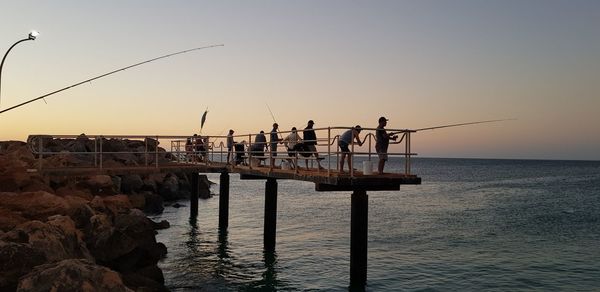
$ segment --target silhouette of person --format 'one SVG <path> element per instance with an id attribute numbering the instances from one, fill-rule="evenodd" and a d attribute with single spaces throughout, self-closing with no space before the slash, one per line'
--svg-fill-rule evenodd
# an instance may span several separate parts
<path id="1" fill-rule="evenodd" d="M 338 145 L 341 151 L 341 157 L 339 166 L 340 172 L 344 172 L 343 167 L 346 156 L 348 157 L 348 166 L 349 170 L 352 170 L 352 155 L 349 147 L 354 139 L 360 147 L 364 143 L 360 141 L 359 135 L 362 129 L 360 125 L 358 125 L 344 132 L 339 138 Z"/>
<path id="2" fill-rule="evenodd" d="M 314 155 L 318 164 L 319 169 L 323 169 L 320 163 L 319 159 L 319 155 L 316 148 L 317 142 L 317 138 L 315 132 L 313 128 L 314 122 L 313 120 L 309 120 L 306 127 L 303 132 L 303 137 L 304 143 L 311 154 Z M 309 159 L 305 160 L 307 169 L 308 169 L 308 160 Z"/>
<path id="3" fill-rule="evenodd" d="M 388 155 L 387 153 L 390 139 L 395 140 L 398 138 L 392 133 L 387 133 L 384 128 L 387 124 L 388 119 L 384 117 L 380 117 L 378 121 L 379 124 L 376 130 L 376 143 L 375 148 L 378 155 L 379 160 L 378 165 L 378 174 L 383 174 L 383 170 L 385 165 L 385 163 L 388 159 Z"/>

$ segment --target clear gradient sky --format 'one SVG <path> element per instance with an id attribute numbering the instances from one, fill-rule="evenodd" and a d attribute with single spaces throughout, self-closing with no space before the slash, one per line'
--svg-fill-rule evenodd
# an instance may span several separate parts
<path id="1" fill-rule="evenodd" d="M 413 150 L 424 157 L 456 157 L 600 160 L 600 1 L 571 0 L 433 1 L 146 1 L 16 1 L 0 0 L 0 50 L 2 54 L 16 41 L 27 36 L 31 28 L 40 31 L 39 39 L 18 44 L 8 56 L 2 74 L 1 109 L 121 67 L 172 52 L 214 44 L 225 46 L 177 56 L 134 68 L 52 96 L 46 99 L 0 115 L 0 140 L 25 140 L 28 134 L 119 134 L 186 135 L 199 131 L 200 115 L 209 107 L 208 118 L 203 133 L 223 136 L 230 127 L 238 133 L 269 131 L 273 120 L 265 104 L 270 106 L 282 129 L 305 126 L 308 119 L 315 119 L 316 127 L 361 125 L 376 128 L 378 116 L 389 117 L 388 128 L 417 128 L 490 119 L 518 118 L 514 121 L 421 132 L 413 137 Z"/>

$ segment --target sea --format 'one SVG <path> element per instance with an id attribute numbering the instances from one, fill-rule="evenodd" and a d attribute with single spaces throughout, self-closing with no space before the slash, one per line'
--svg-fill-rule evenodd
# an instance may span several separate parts
<path id="1" fill-rule="evenodd" d="M 368 252 L 367 291 L 600 291 L 600 161 L 570 161 L 412 158 L 412 173 L 422 177 L 422 185 L 402 185 L 399 191 L 368 191 Z M 168 220 L 172 227 L 158 232 L 157 239 L 168 247 L 168 255 L 158 263 L 164 274 L 166 286 L 173 291 L 348 291 L 350 279 L 350 214 L 351 192 L 316 192 L 313 183 L 289 180 L 278 180 L 276 252 L 263 252 L 263 231 L 265 180 L 240 180 L 238 175 L 230 174 L 230 190 L 229 229 L 223 233 L 218 231 L 219 185 L 213 185 L 214 198 L 199 201 L 198 216 L 190 217 L 189 201 L 179 201 L 184 207 L 167 206 L 163 214 L 152 216 L 152 220 Z M 405 168 L 401 158 L 390 158 L 385 171 L 400 172 Z M 219 183 L 219 174 L 207 174 L 210 180 Z M 367 158 L 356 157 L 356 163 Z"/>

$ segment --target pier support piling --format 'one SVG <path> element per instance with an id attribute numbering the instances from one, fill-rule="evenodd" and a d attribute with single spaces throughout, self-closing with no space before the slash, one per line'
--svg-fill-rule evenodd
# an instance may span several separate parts
<path id="1" fill-rule="evenodd" d="M 200 187 L 199 174 L 195 172 L 191 173 L 190 173 L 188 177 L 189 177 L 191 189 L 190 202 L 190 218 L 194 218 L 197 217 L 198 213 L 198 209 L 199 189 Z"/>
<path id="2" fill-rule="evenodd" d="M 267 251 L 275 251 L 276 236 L 277 204 L 277 183 L 276 179 L 272 178 L 268 178 L 266 182 L 265 195 L 265 205 L 264 228 L 264 249 Z"/>
<path id="3" fill-rule="evenodd" d="M 363 287 L 366 285 L 367 273 L 367 251 L 368 229 L 368 196 L 365 190 L 354 190 L 351 199 L 351 219 L 350 274 L 350 287 Z"/>
<path id="4" fill-rule="evenodd" d="M 220 176 L 220 182 L 219 205 L 219 230 L 223 231 L 227 230 L 228 226 L 229 204 L 229 174 L 226 172 L 222 172 Z"/>

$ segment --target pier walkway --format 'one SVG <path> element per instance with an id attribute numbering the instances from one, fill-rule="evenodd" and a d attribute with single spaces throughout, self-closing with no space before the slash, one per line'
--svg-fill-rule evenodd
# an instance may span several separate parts
<path id="1" fill-rule="evenodd" d="M 345 172 L 340 171 L 340 153 L 337 144 L 341 133 L 352 128 L 346 127 L 314 128 L 317 137 L 325 137 L 315 140 L 317 152 L 296 151 L 289 155 L 281 150 L 286 148 L 280 145 L 278 152 L 271 152 L 267 147 L 269 142 L 252 143 L 257 134 L 235 135 L 235 148 L 227 162 L 226 136 L 181 136 L 111 135 L 31 135 L 27 143 L 38 161 L 37 168 L 29 170 L 48 176 L 59 176 L 76 177 L 100 174 L 110 175 L 149 174 L 160 172 L 183 172 L 191 175 L 191 186 L 199 186 L 198 173 L 220 173 L 219 212 L 219 228 L 227 231 L 229 214 L 229 173 L 238 173 L 243 180 L 265 180 L 264 250 L 275 251 L 277 207 L 277 180 L 284 179 L 314 182 L 316 191 L 351 191 L 351 217 L 350 270 L 351 287 L 365 287 L 367 276 L 368 191 L 388 191 L 399 190 L 401 185 L 415 185 L 421 183 L 421 178 L 411 173 L 411 157 L 417 154 L 411 152 L 411 134 L 416 131 L 401 129 L 385 129 L 399 135 L 397 141 L 391 141 L 390 150 L 404 148 L 404 152 L 388 152 L 389 157 L 401 157 L 404 166 L 401 172 L 386 172 L 380 176 L 374 168 L 377 164 L 378 158 L 375 149 L 375 129 L 362 128 L 360 139 L 364 145 L 349 144 L 353 160 L 349 168 L 345 162 Z M 192 187 L 191 216 L 197 216 L 198 190 Z M 281 131 L 279 137 L 286 137 L 290 131 Z M 355 162 L 360 157 L 362 164 L 355 167 Z M 169 145 L 168 150 L 159 146 Z M 72 150 L 65 151 L 65 147 Z"/>

